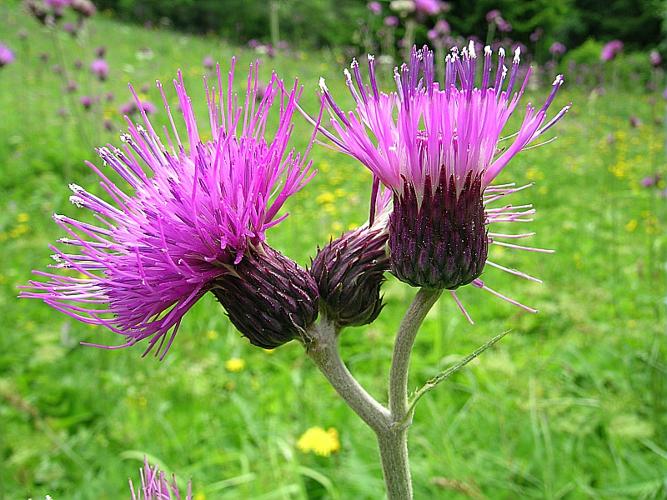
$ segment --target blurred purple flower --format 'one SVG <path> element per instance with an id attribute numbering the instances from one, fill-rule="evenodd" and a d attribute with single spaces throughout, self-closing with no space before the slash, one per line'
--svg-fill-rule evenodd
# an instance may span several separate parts
<path id="1" fill-rule="evenodd" d="M 213 58 L 210 56 L 206 56 L 203 60 L 203 67 L 208 70 L 211 70 L 214 66 L 215 64 Z"/>
<path id="2" fill-rule="evenodd" d="M 148 83 L 144 83 L 141 87 L 140 89 L 141 93 L 146 94 L 150 91 L 151 87 L 152 86 Z"/>
<path id="3" fill-rule="evenodd" d="M 380 3 L 376 1 L 372 1 L 367 4 L 368 9 L 371 13 L 375 15 L 379 15 L 382 11 L 382 7 Z"/>
<path id="4" fill-rule="evenodd" d="M 495 21 L 499 31 L 503 33 L 508 33 L 512 31 L 512 25 L 503 18 L 502 17 L 498 17 Z"/>
<path id="5" fill-rule="evenodd" d="M 89 96 L 81 96 L 80 98 L 80 102 L 86 111 L 87 110 L 91 109 L 92 106 L 94 102 L 93 98 Z"/>
<path id="6" fill-rule="evenodd" d="M 653 174 L 655 175 L 648 176 L 643 178 L 640 182 L 641 186 L 647 188 L 653 187 L 657 185 L 660 182 L 661 178 L 660 174 Z"/>
<path id="7" fill-rule="evenodd" d="M 21 29 L 17 34 L 18 38 L 22 40 L 24 40 L 28 38 L 29 34 L 29 32 L 25 29 Z"/>
<path id="8" fill-rule="evenodd" d="M 83 62 L 80 60 L 78 59 L 74 61 L 74 68 L 78 70 L 80 70 L 83 66 Z"/>
<path id="9" fill-rule="evenodd" d="M 542 28 L 538 27 L 530 34 L 529 38 L 531 42 L 535 43 L 540 40 L 544 32 Z"/>
<path id="10" fill-rule="evenodd" d="M 131 493 L 131 500 L 180 500 L 183 498 L 176 483 L 175 477 L 172 477 L 171 484 L 163 472 L 158 469 L 158 466 L 151 467 L 147 458 L 145 458 L 143 469 L 140 470 L 140 486 L 135 489 L 131 478 L 129 481 L 129 485 Z M 184 500 L 193 500 L 191 481 L 189 481 L 185 495 Z"/>
<path id="11" fill-rule="evenodd" d="M 501 18 L 501 14 L 500 10 L 496 9 L 494 9 L 486 13 L 486 20 L 488 24 L 493 23 L 499 18 Z"/>
<path id="12" fill-rule="evenodd" d="M 77 36 L 78 29 L 76 25 L 71 22 L 67 22 L 62 25 L 64 31 L 69 34 L 73 36 Z"/>
<path id="13" fill-rule="evenodd" d="M 12 64 L 15 60 L 15 56 L 11 49 L 7 46 L 1 43 L 0 44 L 0 68 Z"/>
<path id="14" fill-rule="evenodd" d="M 639 128 L 642 124 L 642 122 L 640 118 L 634 115 L 629 118 L 629 123 L 632 128 Z"/>
<path id="15" fill-rule="evenodd" d="M 388 27 L 397 27 L 399 24 L 399 18 L 396 16 L 391 15 L 393 16 L 388 16 L 384 18 L 384 25 Z"/>
<path id="16" fill-rule="evenodd" d="M 91 64 L 90 69 L 93 74 L 101 81 L 105 81 L 108 77 L 109 71 L 109 66 L 105 59 L 95 59 Z"/>
<path id="17" fill-rule="evenodd" d="M 252 49 L 255 49 L 261 45 L 259 41 L 255 39 L 250 39 L 247 43 L 248 47 Z"/>
<path id="18" fill-rule="evenodd" d="M 63 70 L 61 66 L 57 64 L 56 64 L 52 66 L 52 72 L 59 75 L 63 73 Z"/>
<path id="19" fill-rule="evenodd" d="M 114 125 L 112 121 L 109 119 L 104 119 L 103 124 L 104 129 L 107 131 L 111 131 L 114 129 Z"/>
<path id="20" fill-rule="evenodd" d="M 260 63 L 251 64 L 244 97 L 237 99 L 232 87 L 235 62 L 233 58 L 228 80 L 217 71 L 217 98 L 209 99 L 206 126 L 210 126 L 210 139 L 200 135 L 192 104 L 180 71 L 174 84 L 182 113 L 182 126 L 177 128 L 161 84 L 157 83 L 172 128 L 160 138 L 143 110 L 140 125 L 128 119 L 128 133 L 122 135 L 123 149 L 101 147 L 96 150 L 101 159 L 127 183 L 117 185 L 92 163 L 87 164 L 100 177 L 111 203 L 72 183 L 71 203 L 95 215 L 97 225 L 56 214 L 53 219 L 68 235 L 59 241 L 69 250 L 53 247 L 57 273 L 34 272 L 48 281 L 31 281 L 20 296 L 38 299 L 81 322 L 103 326 L 125 338 L 117 349 L 149 339 L 145 354 L 153 350 L 163 358 L 168 352 L 184 315 L 203 295 L 212 290 L 221 302 L 226 294 L 235 302 L 238 296 L 223 287 L 246 284 L 235 282 L 242 267 L 250 273 L 260 268 L 268 273 L 258 279 L 270 281 L 277 277 L 284 286 L 297 273 L 297 265 L 265 244 L 265 232 L 288 216 L 280 213 L 287 199 L 307 184 L 314 174 L 307 159 L 313 137 L 304 156 L 288 148 L 293 130 L 292 120 L 301 91 L 296 81 L 290 90 L 273 73 L 263 100 L 257 106 L 254 102 Z M 296 314 L 304 295 L 292 300 L 285 306 L 274 298 L 279 286 L 274 284 L 273 295 L 261 316 L 273 322 L 275 313 Z M 298 324 L 293 331 L 279 331 L 282 342 L 293 339 Z M 317 299 L 309 301 L 309 320 L 313 321 L 312 310 L 317 311 Z M 268 118 L 275 126 L 272 138 L 265 131 Z M 131 87 L 138 109 L 147 108 Z M 256 340 L 258 345 L 272 345 L 274 338 Z M 224 305 L 237 327 L 229 304 Z M 270 252 L 271 263 L 260 260 Z M 244 335 L 264 334 L 245 330 Z"/>
<path id="21" fill-rule="evenodd" d="M 56 10 L 61 10 L 70 5 L 71 1 L 72 0 L 44 0 L 44 4 L 49 7 Z"/>
<path id="22" fill-rule="evenodd" d="M 662 62 L 662 58 L 660 53 L 655 49 L 650 51 L 649 56 L 650 63 L 655 67 L 656 67 L 660 66 Z"/>
<path id="23" fill-rule="evenodd" d="M 446 20 L 442 19 L 441 19 L 436 22 L 436 23 L 434 27 L 435 30 L 444 35 L 450 33 L 451 29 L 449 24 Z"/>
<path id="24" fill-rule="evenodd" d="M 71 4 L 70 6 L 80 17 L 87 18 L 93 16 L 96 12 L 96 8 L 93 2 L 89 0 L 71 0 Z"/>
<path id="25" fill-rule="evenodd" d="M 622 41 L 618 40 L 613 40 L 605 44 L 601 52 L 600 59 L 605 62 L 613 60 L 623 49 L 624 45 Z"/>
<path id="26" fill-rule="evenodd" d="M 124 115 L 131 116 L 137 113 L 140 113 L 140 109 L 137 104 L 136 100 L 131 100 L 124 104 L 119 107 L 119 114 Z M 151 102 L 147 100 L 140 101 L 141 109 L 148 115 L 154 114 L 157 110 L 156 106 Z"/>
<path id="27" fill-rule="evenodd" d="M 553 56 L 559 56 L 563 55 L 566 51 L 566 47 L 563 43 L 559 42 L 555 42 L 550 46 L 549 51 Z"/>
<path id="28" fill-rule="evenodd" d="M 114 100 L 114 96 L 113 92 L 108 92 L 105 94 L 105 98 L 106 102 L 111 102 Z"/>
<path id="29" fill-rule="evenodd" d="M 62 107 L 57 110 L 57 115 L 62 118 L 64 118 L 68 116 L 68 112 L 66 108 L 62 108 Z"/>
<path id="30" fill-rule="evenodd" d="M 106 50 L 106 46 L 100 46 L 95 49 L 95 56 L 98 58 L 104 58 L 106 54 L 107 48 Z"/>
<path id="31" fill-rule="evenodd" d="M 434 16 L 441 12 L 442 8 L 441 2 L 438 0 L 414 0 L 414 8 L 416 12 L 421 13 L 427 15 Z"/>
<path id="32" fill-rule="evenodd" d="M 77 81 L 71 80 L 67 82 L 66 89 L 65 89 L 67 93 L 72 93 L 77 91 L 78 87 Z"/>
<path id="33" fill-rule="evenodd" d="M 664 99 L 667 100 L 667 87 L 666 87 L 662 94 Z"/>

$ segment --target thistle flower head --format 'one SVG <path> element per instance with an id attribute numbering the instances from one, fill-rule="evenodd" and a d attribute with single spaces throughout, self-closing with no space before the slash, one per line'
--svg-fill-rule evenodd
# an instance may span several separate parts
<path id="1" fill-rule="evenodd" d="M 600 59 L 604 62 L 608 62 L 612 60 L 620 53 L 621 53 L 624 47 L 624 43 L 619 40 L 612 40 L 604 45 L 601 52 Z"/>
<path id="2" fill-rule="evenodd" d="M 176 479 L 172 476 L 171 483 L 167 478 L 164 472 L 159 470 L 157 465 L 151 467 L 147 458 L 145 458 L 143 467 L 140 471 L 140 485 L 135 489 L 132 480 L 128 480 L 131 494 L 131 500 L 181 500 L 181 497 L 185 500 L 193 500 L 191 481 L 188 483 L 187 490 L 183 498 L 176 483 Z"/>
<path id="3" fill-rule="evenodd" d="M 317 283 L 320 296 L 320 306 L 326 317 L 339 327 L 352 326 L 360 326 L 371 323 L 377 318 L 383 307 L 380 288 L 384 280 L 384 273 L 389 270 L 389 261 L 386 248 L 388 236 L 388 216 L 391 209 L 391 190 L 379 191 L 371 204 L 371 215 L 368 223 L 356 229 L 345 233 L 318 251 L 309 271 Z"/>
<path id="4" fill-rule="evenodd" d="M 0 68 L 13 63 L 15 60 L 14 54 L 10 48 L 4 44 L 0 43 Z"/>
<path id="5" fill-rule="evenodd" d="M 109 72 L 109 66 L 106 60 L 101 58 L 98 58 L 93 61 L 90 66 L 91 73 L 97 77 L 100 81 L 104 81 L 107 79 Z"/>
<path id="6" fill-rule="evenodd" d="M 258 77 L 258 64 L 251 66 L 244 95 L 240 101 L 233 91 L 234 65 L 233 59 L 226 86 L 218 66 L 217 89 L 205 86 L 209 113 L 210 140 L 201 133 L 180 73 L 174 83 L 184 127 L 177 127 L 161 83 L 157 83 L 171 127 L 171 132 L 165 131 L 165 142 L 155 131 L 137 95 L 133 92 L 143 125 L 128 120 L 128 133 L 121 136 L 122 148 L 108 147 L 97 148 L 105 167 L 88 164 L 98 176 L 106 197 L 100 197 L 75 184 L 70 185 L 72 204 L 87 211 L 89 216 L 79 220 L 63 215 L 55 215 L 54 220 L 68 235 L 59 242 L 71 250 L 53 246 L 56 273 L 34 272 L 48 281 L 34 281 L 21 296 L 41 299 L 51 306 L 83 322 L 104 326 L 126 338 L 125 346 L 150 338 L 146 353 L 159 343 L 157 352 L 167 353 L 183 316 L 201 296 L 215 286 L 213 281 L 228 274 L 235 274 L 235 267 L 260 252 L 265 244 L 265 232 L 287 216 L 280 213 L 285 201 L 312 178 L 311 164 L 306 162 L 305 156 L 288 149 L 292 128 L 291 122 L 301 91 L 296 82 L 288 92 L 274 74 L 270 79 L 265 96 L 259 103 L 255 102 Z M 272 109 L 279 116 L 275 132 L 267 133 L 267 120 Z"/>
<path id="7" fill-rule="evenodd" d="M 377 84 L 374 57 L 368 56 L 369 85 L 364 84 L 358 62 L 353 61 L 351 71 L 345 70 L 347 85 L 355 102 L 355 111 L 346 113 L 337 105 L 323 81 L 320 85 L 330 113 L 332 132 L 320 126 L 321 132 L 341 151 L 357 159 L 369 169 L 378 180 L 394 192 L 393 210 L 389 222 L 390 269 L 398 278 L 415 286 L 453 290 L 468 283 L 479 284 L 478 279 L 487 262 L 489 243 L 496 241 L 487 234 L 487 226 L 494 221 L 509 221 L 522 218 L 511 206 L 498 210 L 489 209 L 486 205 L 519 189 L 508 185 L 492 196 L 486 196 L 497 188 L 489 186 L 514 156 L 529 146 L 563 117 L 569 105 L 547 120 L 547 112 L 563 82 L 562 76 L 556 77 L 545 103 L 539 109 L 528 103 L 518 131 L 501 140 L 505 126 L 517 107 L 530 78 L 531 70 L 519 82 L 520 48 L 507 63 L 504 50 L 500 49 L 494 65 L 491 47 L 485 47 L 482 58 L 478 56 L 473 42 L 461 51 L 455 48 L 446 56 L 444 85 L 435 80 L 433 52 L 425 47 L 421 50 L 413 49 L 409 62 L 394 70 L 395 92 L 380 92 Z M 507 146 L 501 149 L 500 142 L 509 139 Z M 480 86 L 475 85 L 481 68 Z"/>

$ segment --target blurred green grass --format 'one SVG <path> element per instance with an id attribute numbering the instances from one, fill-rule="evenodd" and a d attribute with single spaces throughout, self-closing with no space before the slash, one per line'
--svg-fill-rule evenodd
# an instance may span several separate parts
<path id="1" fill-rule="evenodd" d="M 117 498 L 127 496 L 126 478 L 135 479 L 144 453 L 177 474 L 182 485 L 191 477 L 197 498 L 381 498 L 383 485 L 373 437 L 329 387 L 295 342 L 269 353 L 252 347 L 232 328 L 213 297 L 206 297 L 189 313 L 166 360 L 141 359 L 142 347 L 110 352 L 78 346 L 80 340 L 115 343 L 113 334 L 75 322 L 36 301 L 17 300 L 17 287 L 30 279 L 30 270 L 50 263 L 48 245 L 61 235 L 49 217 L 53 212 L 73 214 L 67 183 L 94 187 L 95 178 L 82 161 L 95 158 L 91 146 L 119 140 L 100 126 L 102 115 L 121 128 L 118 105 L 129 98 L 126 81 L 138 88 L 157 79 L 167 82 L 182 68 L 196 107 L 204 111 L 201 60 L 210 53 L 225 69 L 232 54 L 239 56 L 237 82 L 256 55 L 213 38 L 201 38 L 116 24 L 101 15 L 94 20 L 81 45 L 61 33 L 68 72 L 90 91 L 112 91 L 117 97 L 84 117 L 86 144 L 71 118 L 57 116 L 66 99 L 60 78 L 52 72 L 54 39 L 18 9 L 1 7 L 0 39 L 17 50 L 17 63 L 0 70 L 0 438 L 0 498 Z M 514 331 L 502 343 L 422 400 L 410 435 L 416 498 L 490 497 L 494 498 L 660 498 L 667 495 L 667 402 L 665 328 L 665 200 L 639 185 L 641 177 L 665 170 L 664 136 L 659 121 L 665 105 L 654 96 L 614 93 L 597 96 L 567 85 L 554 106 L 573 101 L 573 110 L 557 128 L 557 142 L 519 155 L 499 181 L 535 182 L 535 187 L 516 196 L 514 202 L 533 202 L 538 209 L 534 245 L 558 250 L 553 256 L 493 250 L 494 260 L 542 277 L 545 285 L 534 285 L 488 269 L 484 277 L 491 286 L 541 310 L 538 315 L 527 315 L 481 291 L 465 289 L 460 294 L 478 324 L 469 326 L 451 301 L 442 299 L 426 320 L 414 352 L 411 385 L 415 386 L 505 328 Z M 319 243 L 366 219 L 369 176 L 359 165 L 320 146 L 311 155 L 319 172 L 315 180 L 289 203 L 290 218 L 269 234 L 269 241 L 305 266 Z M 385 287 L 386 308 L 375 325 L 344 331 L 341 350 L 351 369 L 374 394 L 383 399 L 393 333 L 414 291 L 390 278 Z M 341 61 L 328 52 L 310 53 L 297 51 L 262 61 L 265 77 L 273 67 L 286 81 L 298 76 L 305 88 L 303 106 L 315 111 L 317 80 L 322 75 L 336 96 L 345 96 Z M 301 453 L 294 443 L 311 426 L 336 427 L 341 437 L 341 452 L 327 458 Z M 104 86 L 92 82 L 85 71 L 98 45 L 107 45 L 111 74 Z M 310 130 L 298 119 L 294 146 L 304 147 Z M 228 372 L 223 365 L 230 358 L 241 358 L 247 363 L 241 372 Z M 145 96 L 157 104 L 159 95 L 152 84 Z M 628 116 L 639 116 L 644 125 L 632 129 Z M 73 60 L 84 60 L 84 70 L 77 75 Z M 46 65 L 38 60 L 42 51 L 52 54 Z M 24 42 L 16 36 L 21 27 L 30 33 Z M 141 48 L 151 48 L 153 58 L 142 58 Z M 534 91 L 536 103 L 545 92 Z M 164 112 L 154 118 L 162 125 Z"/>

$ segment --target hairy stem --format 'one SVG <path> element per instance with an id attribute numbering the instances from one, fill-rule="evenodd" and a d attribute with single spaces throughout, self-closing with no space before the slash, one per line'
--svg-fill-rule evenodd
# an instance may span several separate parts
<path id="1" fill-rule="evenodd" d="M 402 422 L 407 414 L 408 410 L 408 378 L 410 358 L 415 339 L 420 326 L 428 312 L 441 295 L 442 290 L 432 290 L 423 288 L 418 291 L 402 321 L 397 334 L 394 348 L 389 380 L 389 407 L 393 423 Z"/>
<path id="2" fill-rule="evenodd" d="M 361 419 L 378 434 L 387 432 L 390 422 L 389 411 L 370 395 L 351 374 L 341 359 L 338 349 L 338 341 L 334 325 L 324 319 L 308 331 L 310 341 L 307 345 L 307 353 L 337 392 Z"/>

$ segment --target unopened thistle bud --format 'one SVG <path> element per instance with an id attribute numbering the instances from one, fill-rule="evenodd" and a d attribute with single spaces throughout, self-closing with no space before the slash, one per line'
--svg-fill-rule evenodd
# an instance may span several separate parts
<path id="1" fill-rule="evenodd" d="M 386 246 L 388 235 L 385 222 L 371 226 L 364 226 L 344 234 L 321 249 L 313 260 L 310 272 L 317 283 L 321 299 L 321 308 L 324 315 L 339 327 L 364 325 L 373 322 L 379 314 L 383 306 L 379 288 L 384 281 L 384 274 L 389 268 Z"/>
<path id="2" fill-rule="evenodd" d="M 318 294 L 316 282 L 307 272 L 293 261 L 267 245 L 254 249 L 248 250 L 241 261 L 232 268 L 230 273 L 224 275 L 215 281 L 213 292 L 227 312 L 232 323 L 254 345 L 268 349 L 277 347 L 295 338 L 308 339 L 305 335 L 306 330 L 318 317 Z"/>

